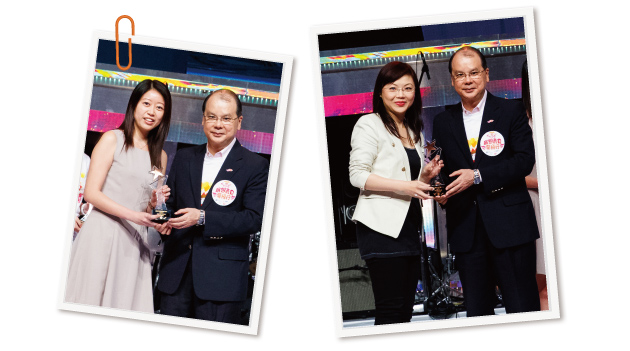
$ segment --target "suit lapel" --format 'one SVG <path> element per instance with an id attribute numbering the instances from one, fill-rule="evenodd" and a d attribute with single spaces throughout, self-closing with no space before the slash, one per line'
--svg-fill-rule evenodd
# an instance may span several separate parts
<path id="1" fill-rule="evenodd" d="M 206 149 L 206 144 L 200 145 L 194 154 L 192 162 L 190 164 L 190 169 L 191 185 L 193 193 L 193 197 L 197 209 L 201 204 L 201 188 L 203 168 L 204 161 Z"/>
<path id="2" fill-rule="evenodd" d="M 472 169 L 473 165 L 473 162 L 469 147 L 464 124 L 463 119 L 462 108 L 461 103 L 455 108 L 451 109 L 451 115 L 449 121 L 449 123 L 453 133 L 455 141 L 459 148 L 462 152 L 467 162 Z"/>
<path id="3" fill-rule="evenodd" d="M 495 97 L 488 92 L 485 105 L 480 128 L 479 132 L 477 149 L 475 163 L 475 168 L 479 168 L 479 164 L 486 158 L 488 157 L 481 149 L 481 139 L 485 133 L 492 130 L 496 130 L 495 126 L 499 125 L 497 119 L 500 115 L 496 111 L 499 107 L 495 102 Z M 493 118 L 492 122 L 488 123 L 492 117 Z"/>
<path id="4" fill-rule="evenodd" d="M 206 198 L 201 208 L 205 210 L 209 205 L 209 203 L 214 203 L 214 200 L 212 198 L 212 189 L 217 182 L 224 180 L 230 180 L 238 171 L 242 166 L 243 152 L 243 148 L 237 139 L 236 141 L 220 169 L 219 172 L 214 180 Z M 237 188 L 237 194 L 240 189 Z"/>

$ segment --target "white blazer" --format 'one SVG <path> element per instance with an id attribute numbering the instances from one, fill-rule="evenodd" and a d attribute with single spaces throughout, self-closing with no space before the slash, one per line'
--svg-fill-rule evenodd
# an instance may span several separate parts
<path id="1" fill-rule="evenodd" d="M 363 189 L 370 174 L 375 174 L 385 178 L 408 181 L 419 178 L 419 174 L 411 175 L 408 157 L 401 140 L 389 133 L 378 114 L 372 113 L 361 117 L 354 126 L 351 139 L 351 148 L 349 166 L 350 181 L 352 185 L 361 189 L 359 197 L 352 220 L 357 221 L 378 232 L 395 238 L 399 236 L 412 199 L 408 196 L 386 191 L 371 191 Z M 423 151 L 424 139 L 421 134 L 421 140 L 414 145 L 421 159 L 421 173 L 424 166 L 424 155 Z"/>

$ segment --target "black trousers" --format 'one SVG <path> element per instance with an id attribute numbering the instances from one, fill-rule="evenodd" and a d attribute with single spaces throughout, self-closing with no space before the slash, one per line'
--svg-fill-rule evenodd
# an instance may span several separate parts
<path id="1" fill-rule="evenodd" d="M 487 315 L 493 315 L 497 300 L 495 290 L 495 286 L 499 287 L 503 298 L 503 302 L 507 313 L 527 312 L 540 310 L 540 303 L 536 281 L 536 252 L 535 241 L 518 246 L 501 249 L 497 249 L 491 244 L 484 226 L 481 216 L 478 211 L 472 249 L 464 253 L 455 253 L 457 268 L 459 272 L 463 290 L 466 309 L 468 317 Z"/>
<path id="2" fill-rule="evenodd" d="M 242 301 L 230 301 L 226 302 L 220 301 L 203 300 L 198 298 L 195 293 L 192 278 L 191 258 L 189 260 L 179 287 L 173 294 L 169 294 L 161 293 L 160 310 L 160 314 L 200 319 L 205 320 L 236 324 L 240 324 L 241 320 L 241 313 Z"/>
<path id="3" fill-rule="evenodd" d="M 420 256 L 408 256 L 406 257 L 378 258 L 371 258 L 366 261 L 370 274 L 374 296 L 376 312 L 375 325 L 410 322 L 412 316 L 414 300 L 418 281 L 421 276 L 421 261 Z"/>

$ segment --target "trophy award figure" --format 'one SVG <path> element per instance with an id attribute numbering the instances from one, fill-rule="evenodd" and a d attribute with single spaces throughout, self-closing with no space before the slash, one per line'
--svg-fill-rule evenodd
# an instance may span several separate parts
<path id="1" fill-rule="evenodd" d="M 438 175 L 430 180 L 430 186 L 434 189 L 429 192 L 429 196 L 441 196 L 445 194 L 445 183 L 442 178 L 439 172 Z M 425 151 L 426 163 L 430 162 L 434 158 L 439 155 L 441 157 L 442 148 L 435 146 L 435 139 L 431 142 L 427 142 L 425 147 L 426 153 Z"/>
<path id="2" fill-rule="evenodd" d="M 162 174 L 157 167 L 153 166 L 153 171 L 149 172 L 154 176 L 153 180 L 150 184 L 152 189 L 156 191 L 156 196 L 157 200 L 155 208 L 151 211 L 153 215 L 160 215 L 160 217 L 151 221 L 158 223 L 163 223 L 167 221 L 171 218 L 172 214 L 172 210 L 167 208 L 165 201 L 164 195 L 162 189 L 166 182 L 168 176 Z"/>

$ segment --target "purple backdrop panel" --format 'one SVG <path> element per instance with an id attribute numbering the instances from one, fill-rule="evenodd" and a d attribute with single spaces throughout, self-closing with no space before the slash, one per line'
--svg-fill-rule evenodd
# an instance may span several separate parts
<path id="1" fill-rule="evenodd" d="M 237 133 L 236 136 L 239 141 L 244 147 L 253 152 L 259 153 L 270 154 L 272 149 L 273 139 L 274 134 L 270 133 L 258 132 L 240 129 Z"/>
<path id="2" fill-rule="evenodd" d="M 372 98 L 373 92 L 364 93 L 324 97 L 325 116 L 328 117 L 335 116 L 359 114 L 364 114 L 372 112 Z"/>
<path id="3" fill-rule="evenodd" d="M 522 92 L 521 85 L 522 81 L 521 78 L 516 78 L 512 79 L 509 79 L 493 81 L 488 82 L 486 86 L 488 91 L 492 92 L 493 95 L 504 98 L 509 99 L 514 99 L 521 98 Z"/>
<path id="4" fill-rule="evenodd" d="M 124 119 L 125 114 L 123 113 L 105 112 L 107 111 L 90 110 L 89 115 L 87 131 L 104 132 L 118 128 L 120 126 Z"/>

